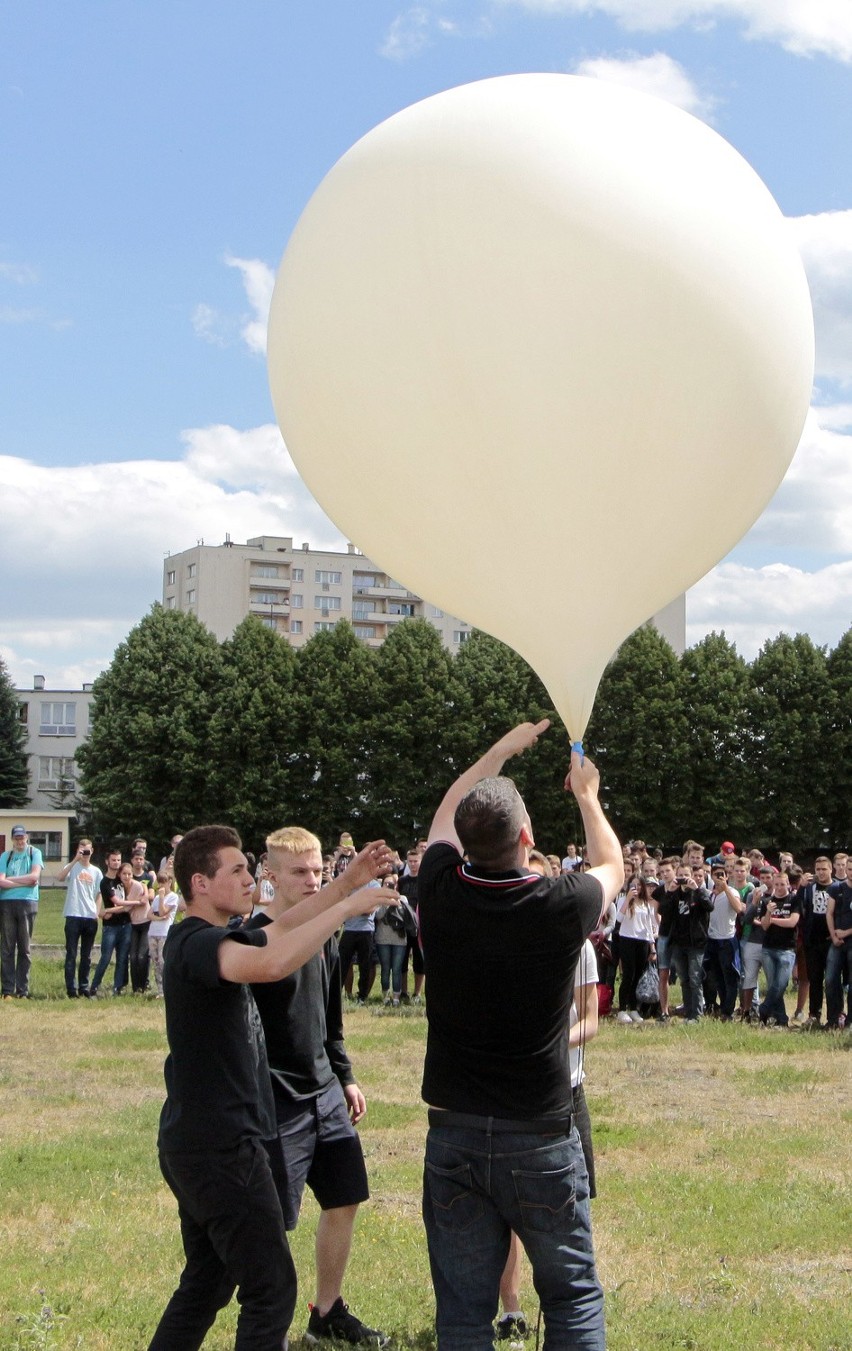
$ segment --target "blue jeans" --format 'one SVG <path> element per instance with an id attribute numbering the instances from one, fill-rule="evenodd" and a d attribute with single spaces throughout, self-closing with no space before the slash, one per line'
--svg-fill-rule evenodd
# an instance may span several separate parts
<path id="1" fill-rule="evenodd" d="M 828 951 L 826 962 L 826 1005 L 827 1025 L 836 1028 L 843 1008 L 843 985 L 847 982 L 849 987 L 847 999 L 847 1027 L 852 1023 L 852 939 L 846 939 L 841 947 L 832 944 Z"/>
<path id="2" fill-rule="evenodd" d="M 377 943 L 376 947 L 379 959 L 381 976 L 381 988 L 383 992 L 388 992 L 392 988 L 394 994 L 399 995 L 402 987 L 402 973 L 407 953 L 407 944 L 397 945 Z"/>
<path id="3" fill-rule="evenodd" d="M 423 1189 L 423 1212 L 436 1305 L 438 1351 L 492 1351 L 499 1284 L 508 1253 L 511 1230 L 517 1231 L 529 1258 L 545 1324 L 544 1351 L 567 1351 L 582 1347 L 602 1351 L 605 1346 L 603 1292 L 596 1272 L 590 1222 L 588 1177 L 578 1130 L 553 1134 L 492 1132 L 485 1118 L 471 1118 L 483 1126 L 431 1124 L 427 1137 Z M 453 1112 L 450 1119 L 464 1120 Z"/>
<path id="4" fill-rule="evenodd" d="M 761 962 L 767 983 L 767 990 L 760 1008 L 761 1021 L 765 1022 L 772 1016 L 778 1024 L 784 1026 L 788 1025 L 788 1017 L 784 1003 L 784 994 L 787 988 L 796 958 L 795 949 L 778 949 L 768 948 L 764 945 L 761 956 Z"/>
<path id="5" fill-rule="evenodd" d="M 87 995 L 89 991 L 89 977 L 91 961 L 91 953 L 98 927 L 98 919 L 78 916 L 66 916 L 64 925 L 66 950 L 65 963 L 65 981 L 67 993 L 72 996 L 76 994 Z M 79 973 L 76 972 L 78 947 L 79 949 Z M 78 981 L 75 987 L 75 975 Z"/>
<path id="6" fill-rule="evenodd" d="M 674 967 L 683 992 L 685 1016 L 688 1019 L 697 1019 L 703 1010 L 702 971 L 704 951 L 704 946 L 696 947 L 672 943 L 670 950 L 670 966 Z"/>
<path id="7" fill-rule="evenodd" d="M 704 987 L 706 1002 L 711 1005 L 718 994 L 721 1015 L 729 1017 L 734 1013 L 741 971 L 739 943 L 736 937 L 722 939 L 708 938 L 704 959 L 705 983 Z"/>
<path id="8" fill-rule="evenodd" d="M 115 955 L 114 993 L 119 994 L 126 987 L 128 980 L 129 954 L 132 931 L 132 925 L 128 923 L 123 925 L 107 924 L 102 927 L 100 956 L 92 983 L 91 994 L 97 992 L 114 951 Z"/>

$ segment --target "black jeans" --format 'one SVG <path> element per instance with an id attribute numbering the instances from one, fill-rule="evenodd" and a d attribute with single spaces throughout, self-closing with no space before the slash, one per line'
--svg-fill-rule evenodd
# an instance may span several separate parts
<path id="1" fill-rule="evenodd" d="M 130 953 L 130 975 L 133 993 L 142 993 L 148 990 L 150 958 L 148 939 L 148 934 L 151 920 L 137 925 L 131 925 Z"/>
<path id="2" fill-rule="evenodd" d="M 357 952 L 359 971 L 357 998 L 366 1002 L 369 989 L 370 961 L 373 942 L 373 933 L 365 930 L 344 930 L 339 941 L 339 957 L 341 981 L 344 982 Z"/>
<path id="3" fill-rule="evenodd" d="M 636 987 L 647 966 L 650 950 L 650 943 L 646 940 L 627 937 L 622 934 L 620 938 L 619 947 L 622 966 L 622 978 L 619 990 L 619 1010 L 624 1011 L 637 1010 Z"/>
<path id="4" fill-rule="evenodd" d="M 807 974 L 809 982 L 809 1016 L 817 1018 L 821 1017 L 824 994 L 826 970 L 828 955 L 831 945 L 831 939 L 827 937 L 818 943 L 811 945 L 805 944 L 804 949 Z"/>
<path id="5" fill-rule="evenodd" d="M 259 1139 L 249 1139 L 233 1150 L 194 1154 L 160 1154 L 162 1173 L 177 1199 L 186 1263 L 179 1285 L 168 1304 L 150 1344 L 149 1351 L 197 1351 L 219 1310 L 228 1304 L 236 1289 L 240 1307 L 234 1351 L 280 1351 L 293 1317 L 296 1300 L 296 1275 L 286 1236 L 282 1212 L 266 1149 Z"/>
<path id="6" fill-rule="evenodd" d="M 67 994 L 73 995 L 78 992 L 84 995 L 89 993 L 89 978 L 91 962 L 91 954 L 98 927 L 98 919 L 76 916 L 66 916 L 65 921 L 65 943 L 66 947 L 65 966 L 65 981 Z M 79 947 L 79 970 L 75 971 Z M 77 983 L 75 987 L 75 976 Z"/>

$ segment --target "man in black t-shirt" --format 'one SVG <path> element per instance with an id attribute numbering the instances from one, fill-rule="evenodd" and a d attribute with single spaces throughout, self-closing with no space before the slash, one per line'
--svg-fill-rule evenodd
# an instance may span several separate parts
<path id="1" fill-rule="evenodd" d="M 814 866 L 814 880 L 799 889 L 802 910 L 803 945 L 808 981 L 809 1016 L 804 1024 L 806 1028 L 819 1027 L 821 1019 L 827 961 L 831 943 L 827 919 L 832 883 L 832 866 L 830 857 L 823 855 L 816 858 Z"/>
<path id="2" fill-rule="evenodd" d="M 760 1008 L 760 1020 L 765 1024 L 787 1027 L 789 1021 L 784 1001 L 784 996 L 796 958 L 796 929 L 801 915 L 801 902 L 791 891 L 789 878 L 786 873 L 775 873 L 772 880 L 772 893 L 761 902 L 757 922 L 764 932 L 761 962 L 767 982 L 767 990 Z"/>
<path id="3" fill-rule="evenodd" d="M 240 1306 L 235 1347 L 241 1351 L 280 1351 L 295 1308 L 296 1280 L 268 1150 L 275 1136 L 275 1116 L 263 1032 L 248 984 L 280 981 L 319 950 L 349 915 L 359 913 L 365 902 L 356 890 L 386 870 L 390 856 L 382 841 L 367 845 L 344 876 L 264 930 L 228 929 L 229 920 L 248 913 L 255 884 L 235 831 L 225 826 L 206 826 L 188 832 L 175 851 L 175 875 L 187 907 L 187 919 L 171 931 L 165 947 L 164 987 L 169 1054 L 164 1068 L 167 1096 L 160 1118 L 159 1144 L 161 1171 L 177 1199 L 187 1265 L 150 1344 L 150 1351 L 196 1351 L 220 1310 L 237 1290 Z"/>
<path id="4" fill-rule="evenodd" d="M 849 875 L 852 868 L 846 863 L 847 880 L 834 883 L 830 890 L 830 899 L 827 917 L 831 941 L 827 960 L 826 985 L 827 1026 L 835 1030 L 839 1027 L 843 1009 L 843 985 L 847 985 L 847 1006 L 846 1027 L 852 1026 L 852 880 Z"/>
<path id="5" fill-rule="evenodd" d="M 98 911 L 102 924 L 100 955 L 90 989 L 90 997 L 95 997 L 114 953 L 115 957 L 113 993 L 119 996 L 127 985 L 131 936 L 131 920 L 129 908 L 118 903 L 117 895 L 123 897 L 123 892 L 118 881 L 118 873 L 122 862 L 120 850 L 111 849 L 106 858 L 106 870 L 100 885 L 100 900 Z"/>
<path id="6" fill-rule="evenodd" d="M 277 1177 L 286 1230 L 292 1231 L 297 1225 L 305 1183 L 312 1189 L 321 1209 L 315 1240 L 316 1291 L 305 1339 L 311 1343 L 333 1340 L 384 1346 L 388 1337 L 363 1323 L 343 1302 L 342 1287 L 359 1204 L 370 1197 L 361 1142 L 353 1126 L 366 1114 L 366 1100 L 355 1079 L 344 1042 L 341 975 L 337 943 L 333 937 L 298 970 L 279 981 L 252 986 L 264 1029 L 276 1115 L 280 1172 Z M 320 890 L 323 867 L 320 840 L 300 827 L 287 827 L 271 834 L 266 841 L 269 876 L 275 895 L 265 912 L 248 921 L 247 929 L 266 928 Z M 387 893 L 372 891 L 374 905 Z"/>
<path id="7" fill-rule="evenodd" d="M 499 741 L 448 790 L 435 816 L 419 875 L 419 906 L 428 988 L 428 1034 L 422 1093 L 430 1108 L 424 1177 L 423 1210 L 436 1302 L 436 1324 L 440 1351 L 490 1346 L 499 1285 L 514 1229 L 529 1255 L 545 1321 L 547 1345 L 604 1348 L 603 1297 L 596 1271 L 590 1228 L 588 1175 L 574 1120 L 567 1041 L 574 974 L 582 945 L 623 882 L 623 852 L 598 803 L 599 776 L 591 761 L 573 753 L 567 785 L 575 794 L 585 828 L 592 871 L 545 879 L 527 868 L 534 831 L 515 784 L 499 775 L 505 760 L 533 745 L 550 724 L 522 724 Z"/>

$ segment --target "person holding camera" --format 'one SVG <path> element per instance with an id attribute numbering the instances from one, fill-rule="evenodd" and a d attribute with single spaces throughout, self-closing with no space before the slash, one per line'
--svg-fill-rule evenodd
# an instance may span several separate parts
<path id="1" fill-rule="evenodd" d="M 92 864 L 93 845 L 89 839 L 83 838 L 78 843 L 76 854 L 58 873 L 58 881 L 67 881 L 65 904 L 63 910 L 65 937 L 65 981 L 67 997 L 90 997 L 89 982 L 92 949 L 98 928 L 98 900 L 103 874 L 101 870 Z"/>
<path id="2" fill-rule="evenodd" d="M 395 875 L 384 879 L 383 889 L 391 888 L 395 902 L 380 905 L 375 913 L 375 943 L 379 961 L 383 1004 L 399 1008 L 402 988 L 402 974 L 408 949 L 408 939 L 405 913 L 401 907 L 408 905 L 397 891 L 397 881 Z"/>
<path id="3" fill-rule="evenodd" d="M 689 864 L 684 862 L 677 867 L 670 940 L 670 963 L 675 968 L 683 993 L 685 1018 L 688 1024 L 697 1022 L 703 1013 L 702 969 L 709 928 L 709 919 L 714 907 L 708 891 L 698 883 Z"/>

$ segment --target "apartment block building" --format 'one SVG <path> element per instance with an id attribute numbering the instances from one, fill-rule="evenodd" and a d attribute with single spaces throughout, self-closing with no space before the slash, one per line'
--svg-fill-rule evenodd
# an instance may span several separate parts
<path id="1" fill-rule="evenodd" d="M 41 849 L 46 862 L 67 858 L 69 843 L 69 822 L 75 815 L 71 802 L 77 788 L 76 752 L 88 735 L 92 687 L 88 684 L 76 689 L 48 689 L 43 675 L 35 675 L 32 689 L 16 688 L 20 720 L 26 728 L 29 780 L 28 802 L 26 808 L 0 813 L 0 846 L 12 825 L 19 820 L 28 827 L 31 843 Z"/>
<path id="2" fill-rule="evenodd" d="M 381 570 L 350 544 L 345 551 L 316 550 L 306 543 L 294 547 L 293 537 L 261 536 L 236 545 L 227 537 L 223 545 L 209 546 L 202 542 L 183 552 L 167 556 L 163 570 L 163 606 L 193 613 L 221 641 L 229 637 L 249 612 L 298 648 L 317 632 L 330 630 L 341 617 L 351 621 L 356 635 L 371 647 L 381 646 L 395 625 L 407 617 L 422 617 L 434 626 L 448 650 L 456 652 L 472 633 L 471 625 L 438 609 Z M 683 594 L 653 618 L 655 625 L 679 654 L 685 647 L 685 598 Z"/>
<path id="3" fill-rule="evenodd" d="M 445 645 L 453 651 L 471 635 L 471 626 L 429 604 L 380 569 L 350 544 L 345 552 L 312 549 L 307 542 L 295 547 L 292 537 L 259 536 L 242 545 L 227 540 L 222 546 L 199 545 L 166 558 L 163 575 L 163 606 L 193 613 L 221 641 L 228 637 L 249 612 L 298 648 L 316 633 L 332 629 L 341 617 L 351 621 L 357 636 L 369 646 L 380 646 L 396 624 L 408 617 L 423 617 L 437 629 Z"/>

